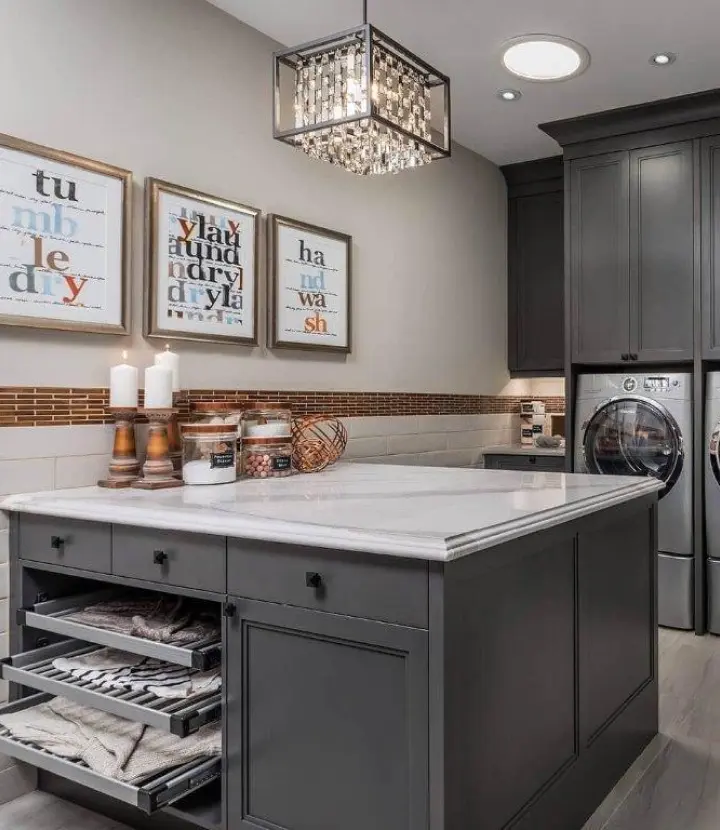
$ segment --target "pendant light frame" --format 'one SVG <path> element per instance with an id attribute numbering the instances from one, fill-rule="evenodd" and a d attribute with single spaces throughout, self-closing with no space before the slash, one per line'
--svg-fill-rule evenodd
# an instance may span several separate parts
<path id="1" fill-rule="evenodd" d="M 434 159 L 451 157 L 451 128 L 450 79 L 425 61 L 368 22 L 359 26 L 274 53 L 273 68 L 273 138 L 302 149 L 298 138 L 318 131 L 361 122 L 374 122 L 420 145 Z M 289 96 L 287 88 L 283 89 L 282 76 L 283 72 L 294 78 L 299 63 L 309 57 L 333 54 L 336 49 L 348 47 L 355 45 L 358 53 L 362 52 L 362 65 L 367 84 L 366 105 L 361 111 L 349 116 L 319 121 L 311 124 L 283 128 L 288 108 L 294 112 L 294 96 Z M 374 52 L 377 48 L 410 66 L 414 70 L 424 76 L 425 84 L 432 92 L 438 107 L 442 109 L 439 123 L 432 117 L 430 141 L 405 128 L 394 120 L 381 114 L 371 92 L 376 81 L 374 74 Z"/>

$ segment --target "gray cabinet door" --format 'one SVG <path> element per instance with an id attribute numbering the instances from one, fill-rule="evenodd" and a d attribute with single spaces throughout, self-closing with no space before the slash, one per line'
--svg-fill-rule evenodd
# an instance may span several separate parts
<path id="1" fill-rule="evenodd" d="M 561 190 L 516 197 L 509 200 L 508 232 L 509 330 L 508 360 L 510 372 L 562 372 L 564 364 L 564 198 Z"/>
<path id="2" fill-rule="evenodd" d="M 230 618 L 227 642 L 227 761 L 228 828 L 262 830 L 269 827 L 296 830 L 428 830 L 428 646 L 426 631 L 271 603 L 234 599 L 236 613 Z"/>
<path id="3" fill-rule="evenodd" d="M 704 357 L 710 359 L 720 359 L 720 136 L 703 139 L 701 154 L 702 208 L 702 285 L 703 313 L 702 317 Z"/>
<path id="4" fill-rule="evenodd" d="M 570 161 L 570 252 L 573 361 L 579 363 L 620 363 L 629 351 L 629 155 L 622 151 Z"/>
<path id="5" fill-rule="evenodd" d="M 694 337 L 694 223 L 695 203 L 692 141 L 677 143 L 635 150 L 630 153 L 630 287 L 631 331 L 630 352 L 637 360 L 645 362 L 664 362 L 676 360 L 692 360 Z"/>

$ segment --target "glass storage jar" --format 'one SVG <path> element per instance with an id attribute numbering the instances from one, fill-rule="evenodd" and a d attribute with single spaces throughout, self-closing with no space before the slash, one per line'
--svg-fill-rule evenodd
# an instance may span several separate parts
<path id="1" fill-rule="evenodd" d="M 251 478 L 266 478 L 285 477 L 292 474 L 292 441 L 285 439 L 263 438 L 243 438 L 242 458 L 243 457 L 242 467 L 244 475 Z"/>
<path id="2" fill-rule="evenodd" d="M 281 439 L 290 440 L 292 432 L 292 416 L 289 403 L 280 402 L 259 402 L 255 401 L 248 404 L 242 416 L 242 438 L 252 438 Z"/>
<path id="3" fill-rule="evenodd" d="M 190 485 L 203 485 L 229 483 L 235 481 L 237 476 L 237 428 L 231 424 L 215 424 L 193 423 L 181 425 L 183 444 L 183 481 Z"/>
<path id="4" fill-rule="evenodd" d="M 230 424 L 235 426 L 238 432 L 237 445 L 237 475 L 241 475 L 241 441 L 242 433 L 241 422 L 242 416 L 247 404 L 245 403 L 222 401 L 201 401 L 192 403 L 192 415 L 197 422 L 216 425 L 225 424 Z"/>

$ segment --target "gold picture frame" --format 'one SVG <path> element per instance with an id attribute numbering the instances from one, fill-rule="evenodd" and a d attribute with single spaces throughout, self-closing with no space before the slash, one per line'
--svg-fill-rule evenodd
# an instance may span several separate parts
<path id="1" fill-rule="evenodd" d="M 132 171 L 5 134 L 0 134 L 0 192 L 19 202 L 12 207 L 13 223 L 0 220 L 0 325 L 100 334 L 126 335 L 130 333 L 130 297 L 132 226 Z M 111 292 L 113 323 L 100 320 L 98 300 L 109 296 L 100 288 L 100 282 L 109 283 L 108 271 L 99 276 L 86 269 L 98 257 L 93 248 L 104 248 L 106 269 L 111 252 L 119 284 Z M 7 311 L 17 299 L 9 294 L 14 293 L 37 294 L 55 299 L 24 299 L 18 303 L 24 314 Z M 74 259 L 66 250 L 47 251 L 51 247 L 71 246 L 84 265 L 77 275 L 70 274 Z M 72 180 L 63 181 L 62 175 L 68 172 L 62 168 L 74 168 L 87 174 L 84 186 Z M 109 179 L 108 185 L 117 192 L 117 204 L 102 198 L 101 179 Z M 98 232 L 96 219 L 101 213 L 106 217 L 104 245 L 94 241 Z M 84 212 L 89 239 L 73 239 Z M 89 191 L 97 198 L 89 205 L 71 205 L 79 200 L 79 194 Z M 107 224 L 111 209 L 118 228 L 114 235 Z M 24 175 L 36 164 L 34 186 Z M 33 263 L 22 263 L 17 257 L 22 247 L 24 257 L 33 256 Z M 43 273 L 43 291 L 37 290 L 36 271 Z M 19 289 L 19 274 L 23 267 L 25 289 Z M 67 315 L 70 307 L 78 310 L 75 320 Z M 38 314 L 28 314 L 27 310 L 37 306 Z M 18 269 L 7 275 L 7 286 L 4 279 L 7 269 Z M 67 222 L 74 233 L 64 233 Z M 38 228 L 38 218 L 42 216 L 42 228 Z M 82 320 L 82 313 L 93 319 Z M 59 316 L 52 316 L 53 307 Z M 63 211 L 73 211 L 71 217 Z M 12 277 L 17 277 L 13 288 Z"/>
<path id="2" fill-rule="evenodd" d="M 243 204 L 148 176 L 145 182 L 145 298 L 144 335 L 148 338 L 219 342 L 258 346 L 259 267 L 261 210 Z M 186 219 L 172 213 L 172 199 L 177 204 L 185 203 Z M 211 222 L 196 210 L 197 206 L 220 212 L 221 216 L 210 215 Z M 222 334 L 222 328 L 236 324 L 243 329 L 238 335 Z M 241 232 L 243 237 L 251 236 L 250 246 L 242 245 L 242 265 L 239 259 Z M 162 233 L 166 234 L 166 254 L 162 256 L 159 245 Z M 180 223 L 184 237 L 175 236 L 175 223 Z M 197 255 L 187 254 L 194 239 Z M 228 253 L 237 253 L 234 263 L 228 264 Z M 212 240 L 204 238 L 205 229 L 212 230 Z M 209 258 L 202 258 L 201 245 L 205 245 Z M 206 291 L 211 284 L 210 293 L 201 300 L 201 289 Z M 168 196 L 168 212 L 160 203 Z M 208 280 L 202 263 L 217 263 L 207 266 Z M 166 296 L 161 304 L 161 288 L 165 288 Z M 222 311 L 224 319 L 210 319 Z M 249 254 L 250 259 L 249 276 L 245 274 Z M 186 278 L 192 266 L 195 270 L 192 278 Z M 252 306 L 248 313 L 245 305 L 248 298 Z M 170 248 L 175 242 L 177 251 L 171 255 Z M 225 311 L 219 306 L 218 302 L 228 305 Z M 196 228 L 188 231 L 194 221 Z M 185 244 L 185 254 L 179 250 Z M 160 315 L 166 324 L 160 325 Z"/>

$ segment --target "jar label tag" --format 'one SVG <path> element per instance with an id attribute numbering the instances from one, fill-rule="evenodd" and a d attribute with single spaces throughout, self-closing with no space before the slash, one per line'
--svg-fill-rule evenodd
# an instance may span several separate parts
<path id="1" fill-rule="evenodd" d="M 210 456 L 210 463 L 211 469 L 229 468 L 235 466 L 235 454 L 231 449 L 220 453 L 212 453 Z"/>
<path id="2" fill-rule="evenodd" d="M 291 460 L 290 456 L 277 456 L 272 459 L 271 465 L 273 470 L 277 470 L 277 471 L 290 469 L 291 465 Z"/>

